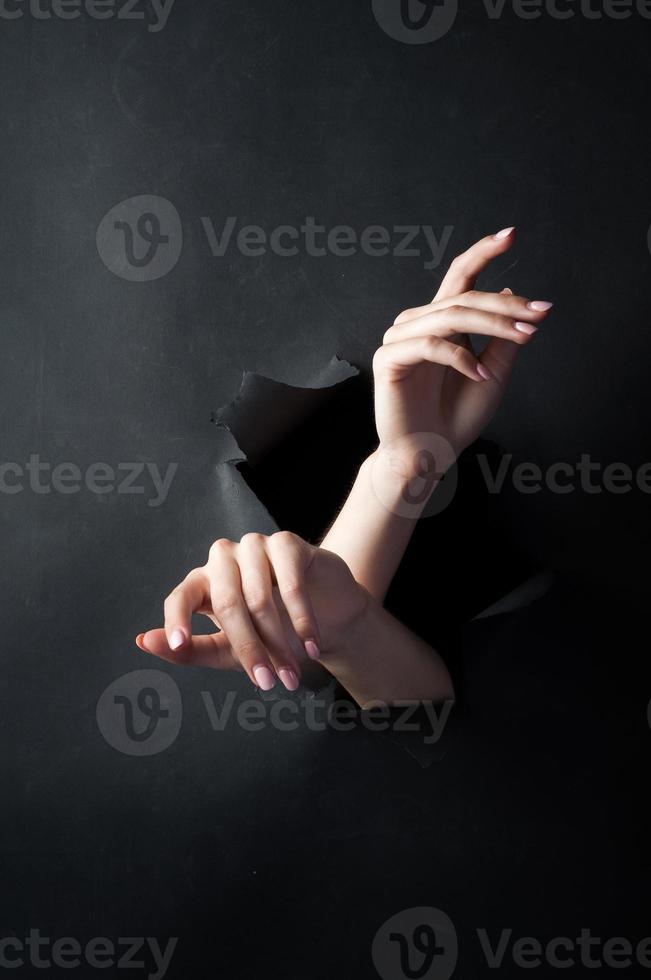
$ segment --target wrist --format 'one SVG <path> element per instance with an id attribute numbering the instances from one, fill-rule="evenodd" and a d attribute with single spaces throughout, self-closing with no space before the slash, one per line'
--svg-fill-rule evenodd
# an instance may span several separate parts
<path id="1" fill-rule="evenodd" d="M 430 433 L 421 433 L 399 439 L 385 445 L 381 444 L 364 462 L 365 478 L 374 496 L 387 512 L 395 517 L 414 522 L 420 518 L 432 494 L 456 460 L 456 455 L 447 440 Z"/>
<path id="2" fill-rule="evenodd" d="M 347 618 L 346 622 L 337 630 L 327 648 L 323 650 L 324 665 L 333 671 L 336 666 L 342 667 L 354 660 L 355 650 L 359 649 L 361 637 L 366 636 L 380 606 L 366 588 L 355 581 L 354 586 L 356 593 L 356 609 L 354 615 Z"/>

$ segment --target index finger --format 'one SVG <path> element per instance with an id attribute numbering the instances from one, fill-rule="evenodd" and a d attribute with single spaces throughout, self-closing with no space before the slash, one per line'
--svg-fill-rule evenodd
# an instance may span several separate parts
<path id="1" fill-rule="evenodd" d="M 515 228 L 511 227 L 502 230 L 495 235 L 487 236 L 456 257 L 451 264 L 434 299 L 437 300 L 461 294 L 473 288 L 479 274 L 493 259 L 509 250 L 515 239 Z"/>
<path id="2" fill-rule="evenodd" d="M 195 569 L 169 594 L 164 603 L 165 623 L 165 631 L 169 647 L 173 650 L 178 650 L 186 645 L 190 641 L 192 634 L 191 622 L 193 613 L 201 610 L 204 606 L 209 595 L 209 586 L 205 574 L 199 570 Z"/>

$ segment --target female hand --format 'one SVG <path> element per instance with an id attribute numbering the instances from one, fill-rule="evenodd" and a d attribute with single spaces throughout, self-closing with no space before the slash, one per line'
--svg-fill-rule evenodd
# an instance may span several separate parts
<path id="1" fill-rule="evenodd" d="M 376 424 L 380 441 L 379 451 L 390 446 L 392 455 L 413 459 L 421 444 L 416 437 L 429 432 L 450 444 L 454 458 L 476 439 L 497 409 L 520 348 L 531 341 L 539 324 L 545 319 L 553 304 L 516 296 L 508 289 L 499 294 L 474 291 L 475 279 L 490 261 L 510 249 L 514 240 L 514 229 L 510 228 L 485 238 L 454 259 L 433 303 L 402 312 L 384 336 L 383 345 L 374 356 Z M 484 335 L 490 339 L 481 356 L 474 355 L 468 335 Z"/>
<path id="2" fill-rule="evenodd" d="M 191 571 L 164 601 L 165 626 L 139 635 L 136 642 L 143 650 L 173 662 L 224 669 L 244 669 L 254 685 L 264 690 L 272 689 L 278 676 L 289 691 L 298 688 L 301 661 L 307 656 L 316 659 L 335 645 L 366 609 L 369 595 L 355 581 L 345 562 L 335 554 L 312 546 L 290 532 L 279 532 L 270 536 L 254 533 L 245 535 L 238 544 L 222 538 L 211 546 L 206 565 Z M 221 631 L 209 635 L 192 635 L 191 617 L 195 612 L 207 616 Z"/>

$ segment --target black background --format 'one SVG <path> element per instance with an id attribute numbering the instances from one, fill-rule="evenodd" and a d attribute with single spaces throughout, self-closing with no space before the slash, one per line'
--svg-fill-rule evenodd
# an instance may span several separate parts
<path id="1" fill-rule="evenodd" d="M 536 563 L 555 568 L 566 584 L 550 605 L 493 626 L 489 645 L 472 625 L 467 647 L 483 665 L 443 759 L 424 769 L 392 742 L 363 731 L 351 736 L 210 731 L 199 691 L 249 693 L 242 679 L 164 666 L 182 690 L 185 721 L 175 745 L 153 758 L 129 758 L 105 743 L 94 716 L 103 689 L 128 671 L 159 666 L 133 646 L 135 633 L 160 623 L 162 599 L 220 536 L 271 529 L 263 509 L 244 518 L 217 465 L 233 445 L 210 421 L 212 412 L 236 394 L 243 368 L 301 385 L 337 352 L 366 371 L 383 332 L 401 309 L 428 301 L 453 255 L 483 235 L 516 224 L 517 246 L 488 272 L 480 285 L 555 301 L 557 307 L 522 360 L 490 435 L 519 460 L 624 462 L 635 469 L 648 459 L 649 163 L 649 20 L 520 18 L 509 8 L 492 20 L 480 3 L 464 4 L 450 33 L 432 44 L 405 45 L 383 33 L 367 0 L 222 0 L 218 3 L 177 0 L 164 30 L 154 34 L 139 20 L 2 20 L 2 460 L 24 465 L 35 452 L 51 464 L 144 461 L 179 466 L 166 502 L 152 509 L 144 496 L 20 492 L 0 498 L 3 543 L 2 935 L 24 937 L 32 927 L 55 937 L 179 936 L 169 977 L 372 977 L 371 938 L 389 915 L 420 904 L 445 909 L 460 933 L 460 976 L 521 975 L 514 967 L 491 972 L 478 956 L 473 930 L 507 928 L 544 939 L 591 927 L 596 934 L 637 939 L 651 931 L 633 894 L 648 874 L 643 791 L 648 768 L 646 576 L 648 494 L 505 494 L 509 533 Z M 269 229 L 314 215 L 321 224 L 454 226 L 441 268 L 426 272 L 422 257 L 246 257 L 232 247 L 222 259 L 211 255 L 200 218 L 209 215 L 218 230 L 228 216 Z M 105 267 L 94 244 L 99 221 L 118 203 L 139 194 L 160 195 L 175 205 L 183 223 L 183 249 L 176 268 L 156 282 L 127 282 Z M 448 560 L 437 552 L 431 600 Z M 476 559 L 492 563 L 478 536 Z"/>

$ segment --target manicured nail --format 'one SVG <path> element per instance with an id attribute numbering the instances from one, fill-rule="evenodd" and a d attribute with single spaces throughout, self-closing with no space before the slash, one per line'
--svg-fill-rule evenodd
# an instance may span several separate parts
<path id="1" fill-rule="evenodd" d="M 271 690 L 275 685 L 275 679 L 273 674 L 269 668 L 263 665 L 261 665 L 253 668 L 253 673 L 259 688 L 264 691 Z"/>
<path id="2" fill-rule="evenodd" d="M 545 312 L 551 309 L 555 305 L 551 302 L 543 301 L 532 301 L 527 304 L 528 308 L 534 311 L 541 312 Z"/>
<path id="3" fill-rule="evenodd" d="M 140 633 L 136 638 L 135 642 L 138 647 L 145 652 L 148 652 L 144 645 L 144 633 Z"/>
<path id="4" fill-rule="evenodd" d="M 179 629 L 175 629 L 171 634 L 169 643 L 171 650 L 176 650 L 183 646 L 185 642 L 185 636 L 183 632 Z"/>
<path id="5" fill-rule="evenodd" d="M 494 235 L 494 240 L 502 240 L 506 238 L 511 235 L 511 234 L 515 229 L 513 225 L 512 227 L 506 228 Z"/>
<path id="6" fill-rule="evenodd" d="M 285 687 L 290 691 L 294 691 L 298 688 L 299 684 L 297 676 L 292 670 L 286 669 L 280 669 L 278 672 L 281 680 Z"/>
<path id="7" fill-rule="evenodd" d="M 318 646 L 314 640 L 310 639 L 306 640 L 304 645 L 307 655 L 312 659 L 317 661 L 320 657 L 320 651 Z"/>
<path id="8" fill-rule="evenodd" d="M 487 368 L 480 362 L 478 362 L 477 367 L 477 372 L 480 377 L 484 380 L 488 381 L 493 380 L 493 376 Z"/>
<path id="9" fill-rule="evenodd" d="M 518 321 L 514 323 L 514 327 L 519 331 L 525 334 L 530 335 L 536 333 L 538 328 L 531 324 L 524 322 Z"/>

